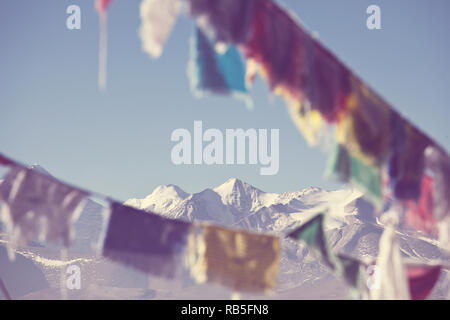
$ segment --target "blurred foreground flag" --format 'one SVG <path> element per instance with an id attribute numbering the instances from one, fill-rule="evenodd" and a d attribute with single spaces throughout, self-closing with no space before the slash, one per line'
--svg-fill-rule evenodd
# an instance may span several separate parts
<path id="1" fill-rule="evenodd" d="M 377 167 L 368 165 L 362 161 L 355 157 L 351 156 L 345 146 L 338 144 L 336 144 L 329 160 L 326 175 L 334 177 L 344 182 L 351 182 L 357 185 L 362 189 L 366 191 L 366 196 L 370 198 L 374 203 L 378 204 L 382 201 L 381 178 L 381 170 Z"/>
<path id="2" fill-rule="evenodd" d="M 299 240 L 305 243 L 309 248 L 313 250 L 318 258 L 333 270 L 335 269 L 337 263 L 336 258 L 331 251 L 326 239 L 323 223 L 324 219 L 324 214 L 320 213 L 296 229 L 287 236 L 295 240 Z"/>
<path id="3" fill-rule="evenodd" d="M 0 165 L 5 166 L 9 166 L 13 164 L 9 159 L 5 157 L 1 154 L 0 155 Z"/>
<path id="4" fill-rule="evenodd" d="M 386 226 L 379 243 L 379 252 L 376 263 L 375 280 L 375 285 L 370 288 L 370 298 L 373 300 L 409 300 L 410 296 L 408 288 L 407 277 L 401 255 L 400 246 L 396 233 L 395 226 L 398 222 L 398 219 L 394 211 L 391 211 L 386 213 L 381 217 L 382 221 Z"/>
<path id="5" fill-rule="evenodd" d="M 14 245 L 23 245 L 32 240 L 45 240 L 57 244 L 61 241 L 64 246 L 69 246 L 72 235 L 72 226 L 83 209 L 88 194 L 59 182 L 50 176 L 24 167 L 13 166 L 0 186 L 0 199 L 3 203 L 1 218 L 11 236 Z"/>
<path id="6" fill-rule="evenodd" d="M 220 284 L 239 292 L 268 292 L 275 288 L 278 273 L 280 249 L 279 238 L 271 235 L 254 234 L 243 231 L 235 231 L 220 227 L 208 225 L 203 225 L 191 235 L 189 243 L 189 258 L 192 276 L 200 283 L 207 282 Z"/>
<path id="7" fill-rule="evenodd" d="M 408 280 L 409 284 L 410 295 L 412 300 L 425 300 L 433 289 L 439 278 L 441 270 L 441 266 L 434 266 L 430 267 L 422 266 L 414 267 L 416 266 L 408 266 L 407 271 Z"/>
<path id="8" fill-rule="evenodd" d="M 142 0 L 140 7 L 141 24 L 139 32 L 142 43 L 142 49 L 154 58 L 159 58 L 163 51 L 164 46 L 169 36 L 178 16 L 180 9 L 180 0 Z"/>
<path id="9" fill-rule="evenodd" d="M 187 238 L 191 225 L 188 223 L 176 220 L 167 219 L 151 213 L 139 210 L 117 203 L 111 203 L 111 213 L 103 248 L 103 255 L 106 257 L 118 262 L 135 268 L 147 273 L 168 278 L 173 278 L 181 269 L 177 268 L 183 264 L 184 258 L 183 254 L 187 243 Z"/>
<path id="10" fill-rule="evenodd" d="M 200 97 L 207 93 L 218 94 L 231 94 L 239 98 L 243 98 L 249 106 L 250 100 L 245 80 L 245 67 L 240 54 L 235 46 L 222 43 L 216 45 L 198 28 L 196 28 L 194 38 L 191 43 L 191 56 L 188 68 L 188 74 L 192 90 L 196 96 Z"/>

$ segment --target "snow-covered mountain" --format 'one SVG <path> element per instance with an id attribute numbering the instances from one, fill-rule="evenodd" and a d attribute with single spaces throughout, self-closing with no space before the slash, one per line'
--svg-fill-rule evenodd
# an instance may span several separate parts
<path id="1" fill-rule="evenodd" d="M 152 194 L 143 199 L 129 199 L 125 204 L 156 213 L 169 218 L 191 221 L 207 221 L 231 227 L 255 231 L 276 233 L 281 236 L 307 220 L 319 212 L 327 210 L 328 213 L 325 226 L 330 245 L 335 252 L 342 253 L 365 259 L 377 257 L 379 239 L 384 229 L 375 215 L 373 206 L 362 197 L 362 193 L 354 189 L 330 191 L 312 187 L 297 191 L 281 193 L 267 193 L 238 179 L 233 178 L 214 188 L 208 188 L 198 193 L 188 194 L 179 187 L 172 185 L 158 187 Z M 325 289 L 320 287 L 336 283 L 336 296 L 331 293 L 327 297 L 345 297 L 345 290 L 340 282 L 300 243 L 284 238 L 278 287 L 281 292 L 309 287 L 312 291 L 325 293 Z M 403 257 L 423 261 L 438 259 L 448 259 L 433 239 L 429 239 L 419 232 L 403 228 L 398 234 L 399 235 Z M 436 289 L 435 297 L 446 297 L 449 286 L 450 276 L 444 271 L 440 289 Z"/>
<path id="2" fill-rule="evenodd" d="M 179 187 L 172 185 L 157 187 L 150 195 L 143 199 L 129 199 L 124 203 L 136 208 L 157 213 L 169 218 L 191 221 L 208 221 L 228 226 L 257 231 L 282 231 L 289 227 L 297 224 L 321 210 L 331 209 L 336 217 L 344 219 L 347 214 L 351 215 L 353 213 L 346 213 L 344 207 L 361 196 L 360 192 L 352 189 L 329 192 L 321 189 L 312 187 L 298 191 L 279 194 L 275 193 L 267 193 L 236 178 L 231 178 L 221 185 L 213 188 L 208 188 L 198 193 L 188 194 Z"/>

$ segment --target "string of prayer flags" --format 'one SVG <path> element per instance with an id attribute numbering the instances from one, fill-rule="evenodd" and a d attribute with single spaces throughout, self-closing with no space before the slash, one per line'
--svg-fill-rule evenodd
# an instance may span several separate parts
<path id="1" fill-rule="evenodd" d="M 178 268 L 184 263 L 184 249 L 186 248 L 188 236 L 192 225 L 183 221 L 167 219 L 151 213 L 113 202 L 110 206 L 111 210 L 110 216 L 103 247 L 103 255 L 112 260 L 137 269 L 150 274 L 170 278 L 174 277 L 182 270 Z"/>
<path id="2" fill-rule="evenodd" d="M 336 259 L 331 250 L 327 242 L 324 230 L 323 224 L 324 218 L 324 214 L 320 213 L 309 220 L 293 231 L 288 234 L 288 238 L 289 237 L 295 240 L 299 240 L 303 242 L 317 254 L 318 258 L 322 261 L 329 267 L 333 270 L 336 268 Z"/>
<path id="3" fill-rule="evenodd" d="M 95 0 L 95 8 L 99 14 L 100 22 L 100 27 L 99 50 L 99 65 L 98 84 L 100 89 L 102 90 L 106 89 L 107 77 L 107 10 L 113 0 Z"/>
<path id="4" fill-rule="evenodd" d="M 376 270 L 375 275 L 377 279 L 375 287 L 370 288 L 370 298 L 374 300 L 409 300 L 410 297 L 406 273 L 402 259 L 399 242 L 396 233 L 395 226 L 399 222 L 395 212 L 391 211 L 386 213 L 382 217 L 382 221 L 386 226 L 379 243 L 379 253 L 376 262 Z"/>
<path id="5" fill-rule="evenodd" d="M 199 283 L 208 282 L 220 284 L 230 288 L 237 292 L 268 292 L 274 289 L 276 285 L 279 265 L 280 247 L 279 238 L 271 235 L 255 234 L 244 231 L 236 231 L 217 226 L 203 224 L 190 236 L 189 252 L 192 277 Z"/>
<path id="6" fill-rule="evenodd" d="M 336 140 L 346 151 L 333 154 L 333 159 L 345 162 L 334 162 L 335 166 L 332 171 L 342 180 L 355 183 L 366 190 L 374 203 L 380 204 L 383 199 L 382 195 L 392 192 L 395 201 L 417 216 L 418 210 L 411 211 L 410 201 L 417 201 L 423 218 L 425 206 L 424 199 L 431 195 L 421 196 L 424 191 L 423 180 L 426 148 L 435 145 L 430 139 L 398 114 L 391 106 L 365 84 L 334 55 L 304 29 L 292 14 L 271 0 L 225 1 L 188 0 L 191 15 L 197 19 L 197 24 L 216 44 L 235 45 L 247 58 L 247 80 L 252 81 L 257 72 L 265 79 L 273 92 L 282 96 L 286 101 L 291 117 L 310 145 L 317 145 L 323 137 L 327 125 L 336 124 Z M 450 222 L 443 217 L 450 214 L 450 160 L 445 152 L 437 148 L 436 154 L 430 160 L 437 174 L 433 178 L 434 214 L 441 230 L 448 229 L 440 237 L 449 234 Z M 387 169 L 389 183 L 381 184 L 380 179 Z"/>
<path id="7" fill-rule="evenodd" d="M 376 203 L 380 203 L 382 199 L 381 178 L 381 172 L 377 167 L 373 167 L 366 164 L 355 157 L 351 156 L 347 150 L 343 145 L 337 144 L 336 145 L 331 155 L 326 172 L 326 176 L 334 176 L 344 182 L 352 182 L 367 192 L 367 196 Z"/>
<path id="8" fill-rule="evenodd" d="M 139 32 L 142 44 L 143 50 L 154 58 L 159 58 L 161 55 L 166 42 L 170 34 L 180 12 L 181 4 L 179 0 L 142 0 L 140 7 L 141 24 Z"/>
<path id="9" fill-rule="evenodd" d="M 188 74 L 190 79 L 192 91 L 200 97 L 209 92 L 219 94 L 232 94 L 238 97 L 244 98 L 248 103 L 250 99 L 248 95 L 245 80 L 245 67 L 242 61 L 240 54 L 234 45 L 227 45 L 223 53 L 218 52 L 214 45 L 200 29 L 196 27 L 195 36 L 191 43 L 191 56 L 188 68 Z"/>
<path id="10" fill-rule="evenodd" d="M 410 296 L 412 300 L 425 300 L 429 295 L 433 289 L 439 278 L 441 270 L 441 266 L 434 266 L 430 267 L 420 266 L 407 266 L 407 273 L 409 288 Z"/>
<path id="11" fill-rule="evenodd" d="M 81 213 L 84 207 L 87 193 L 68 186 L 49 176 L 24 167 L 13 166 L 7 174 L 0 186 L 0 199 L 3 203 L 1 218 L 14 245 L 24 245 L 32 240 L 38 239 L 57 244 L 61 242 L 67 248 L 73 236 L 72 225 Z"/>

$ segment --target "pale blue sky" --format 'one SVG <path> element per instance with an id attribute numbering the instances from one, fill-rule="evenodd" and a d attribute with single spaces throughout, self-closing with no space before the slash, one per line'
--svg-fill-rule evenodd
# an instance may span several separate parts
<path id="1" fill-rule="evenodd" d="M 228 97 L 210 97 L 198 100 L 190 93 L 186 70 L 189 54 L 189 39 L 193 30 L 192 21 L 184 16 L 179 18 L 161 59 L 153 61 L 142 51 L 137 32 L 139 21 L 139 0 L 115 0 L 110 8 L 109 21 L 109 42 L 108 91 L 100 94 L 97 87 L 98 47 L 98 20 L 91 0 L 42 0 L 38 1 L 2 0 L 0 6 L 0 151 L 23 162 L 40 164 L 56 176 L 68 182 L 124 200 L 131 197 L 144 197 L 160 184 L 176 184 L 191 193 L 220 184 L 230 177 L 238 177 L 266 191 L 279 192 L 294 190 L 311 185 L 333 189 L 338 185 L 322 179 L 327 157 L 318 149 L 309 148 L 292 122 L 281 99 L 271 96 L 262 80 L 256 82 L 251 92 L 255 106 L 253 111 L 247 110 L 242 102 Z M 450 2 L 446 0 L 399 0 L 393 1 L 339 0 L 285 0 L 284 5 L 293 10 L 308 28 L 319 33 L 319 38 L 370 85 L 417 125 L 449 150 L 450 144 L 448 125 L 450 118 L 450 42 Z M 280 170 L 276 176 L 259 176 L 259 166 L 176 166 L 171 163 L 170 151 L 174 144 L 170 140 L 170 133 L 177 128 L 192 128 L 194 120 L 202 120 L 205 128 L 280 128 Z M 380 4 L 382 11 L 382 30 L 370 31 L 365 27 L 366 9 L 369 4 Z M 82 8 L 82 30 L 66 30 L 66 6 L 76 4 Z"/>

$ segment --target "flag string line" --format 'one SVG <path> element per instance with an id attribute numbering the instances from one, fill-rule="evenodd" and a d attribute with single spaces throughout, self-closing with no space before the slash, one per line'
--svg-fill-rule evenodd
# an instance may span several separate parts
<path id="1" fill-rule="evenodd" d="M 35 170 L 34 169 L 33 173 L 38 175 L 43 178 L 49 181 L 55 181 L 75 190 L 85 193 L 89 196 L 101 199 L 109 203 L 121 203 L 121 201 L 116 200 L 110 197 L 98 192 L 94 192 L 86 189 L 80 188 L 62 181 L 60 179 Z M 441 266 L 443 269 L 450 270 L 450 264 L 442 261 L 433 260 L 428 263 L 421 262 L 413 259 L 404 259 L 404 264 L 412 266 L 425 266 L 430 267 L 437 266 Z M 6 159 L 9 163 L 7 167 L 11 164 L 26 170 L 31 170 L 26 166 L 20 162 L 10 158 L 1 153 L 0 154 L 0 159 Z M 344 254 L 338 253 L 339 255 L 356 260 L 364 266 L 368 267 L 372 263 Z M 209 223 L 193 222 L 189 222 L 191 225 L 198 226 L 204 225 Z M 220 226 L 231 231 L 235 231 L 238 229 L 226 227 Z M 279 238 L 288 238 L 287 234 L 284 234 L 284 236 L 279 236 Z M 152 212 L 150 212 L 138 209 L 144 212 L 150 214 L 155 214 Z M 264 234 L 259 232 L 256 234 Z M 250 233 L 252 232 L 244 231 Z"/>

